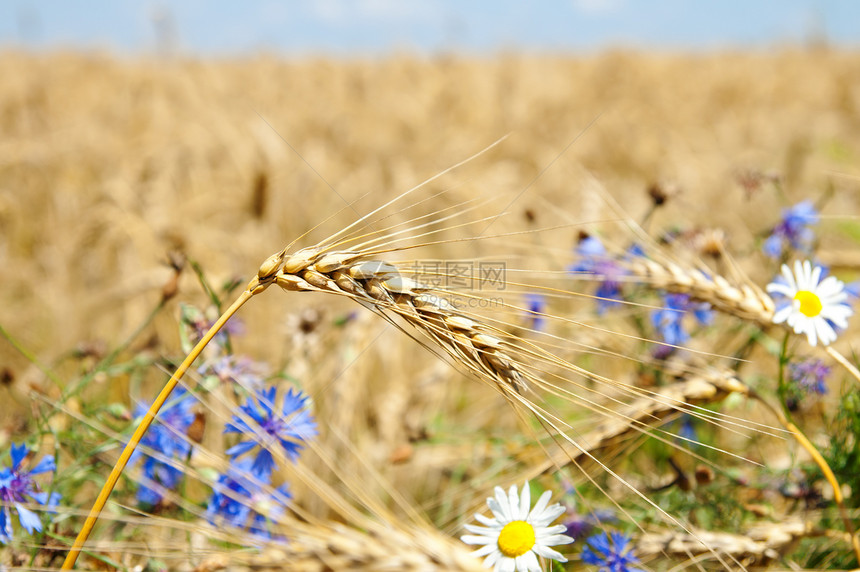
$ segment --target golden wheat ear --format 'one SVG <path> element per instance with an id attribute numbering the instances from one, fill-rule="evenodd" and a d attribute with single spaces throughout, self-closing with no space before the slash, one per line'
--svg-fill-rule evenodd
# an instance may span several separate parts
<path id="1" fill-rule="evenodd" d="M 141 420 L 119 457 L 111 471 L 65 559 L 61 569 L 66 570 L 72 569 L 118 480 L 135 450 L 158 413 L 190 366 L 227 322 L 244 304 L 254 296 L 262 292 L 275 281 L 275 276 L 283 262 L 285 253 L 281 252 L 271 256 L 262 264 L 257 274 L 234 302 L 218 319 L 186 357 L 172 375 Z"/>

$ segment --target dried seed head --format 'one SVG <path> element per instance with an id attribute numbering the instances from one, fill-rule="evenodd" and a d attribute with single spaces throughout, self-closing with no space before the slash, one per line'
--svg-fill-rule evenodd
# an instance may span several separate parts
<path id="1" fill-rule="evenodd" d="M 648 196 L 652 199 L 654 206 L 657 207 L 664 205 L 669 198 L 669 194 L 665 191 L 659 183 L 653 183 L 648 187 L 647 192 Z"/>
<path id="2" fill-rule="evenodd" d="M 318 253 L 318 249 L 312 247 L 300 250 L 293 254 L 285 257 L 283 264 L 284 272 L 288 274 L 295 274 L 308 267 L 314 260 Z"/>
<path id="3" fill-rule="evenodd" d="M 348 251 L 340 251 L 326 254 L 322 256 L 314 263 L 314 267 L 320 272 L 328 274 L 329 273 L 342 268 L 360 256 L 360 253 Z"/>
<path id="4" fill-rule="evenodd" d="M 424 312 L 439 314 L 449 314 L 455 310 L 454 306 L 446 299 L 436 294 L 422 293 L 413 297 L 412 301 L 415 308 Z"/>
<path id="5" fill-rule="evenodd" d="M 314 332 L 317 328 L 322 320 L 322 314 L 318 309 L 312 308 L 305 308 L 299 313 L 297 325 L 300 332 L 305 335 L 308 335 Z"/>
<path id="6" fill-rule="evenodd" d="M 700 252 L 704 255 L 716 259 L 720 258 L 724 252 L 727 240 L 726 233 L 720 229 L 706 229 L 696 237 L 695 243 Z"/>
<path id="7" fill-rule="evenodd" d="M 310 284 L 319 288 L 330 288 L 329 283 L 331 280 L 327 275 L 323 274 L 312 268 L 307 268 L 301 274 L 302 278 Z"/>
<path id="8" fill-rule="evenodd" d="M 361 286 L 345 272 L 341 271 L 333 271 L 331 276 L 338 287 L 342 290 L 351 294 L 358 295 L 362 293 Z"/>
<path id="9" fill-rule="evenodd" d="M 454 315 L 452 316 L 447 316 L 444 320 L 447 325 L 452 328 L 466 331 L 470 331 L 474 329 L 475 325 L 475 321 L 462 316 Z"/>
<path id="10" fill-rule="evenodd" d="M 172 250 L 167 253 L 167 262 L 172 269 L 177 273 L 181 272 L 185 268 L 186 258 L 184 253 L 178 250 Z"/>
<path id="11" fill-rule="evenodd" d="M 698 485 L 706 485 L 711 483 L 714 479 L 714 471 L 710 467 L 703 465 L 697 465 L 695 469 L 695 479 Z"/>
<path id="12" fill-rule="evenodd" d="M 291 274 L 278 274 L 275 279 L 275 283 L 286 291 L 303 291 L 312 290 L 313 288 L 309 283 L 302 278 Z"/>
<path id="13" fill-rule="evenodd" d="M 395 292 L 405 294 L 411 294 L 414 290 L 422 288 L 419 284 L 409 278 L 397 274 L 382 280 L 382 283 L 385 288 L 391 292 Z"/>
<path id="14" fill-rule="evenodd" d="M 261 265 L 258 271 L 257 275 L 260 280 L 264 280 L 273 276 L 280 268 L 284 259 L 285 254 L 283 251 L 272 255 L 265 260 Z"/>
<path id="15" fill-rule="evenodd" d="M 348 272 L 351 277 L 357 280 L 367 280 L 373 278 L 379 278 L 391 274 L 396 274 L 398 271 L 396 266 L 382 261 L 372 260 L 357 263 L 349 267 Z"/>
<path id="16" fill-rule="evenodd" d="M 15 378 L 13 371 L 7 367 L 0 370 L 0 385 L 8 386 L 11 385 Z"/>
<path id="17" fill-rule="evenodd" d="M 203 439 L 206 423 L 206 418 L 205 413 L 201 411 L 197 411 L 193 421 L 186 431 L 186 434 L 190 440 L 197 443 L 201 443 Z"/>
<path id="18" fill-rule="evenodd" d="M 179 281 L 180 273 L 175 271 L 164 285 L 163 285 L 161 293 L 162 300 L 165 301 L 169 300 L 176 296 L 178 292 L 179 288 Z"/>
<path id="19" fill-rule="evenodd" d="M 472 336 L 472 340 L 475 345 L 481 347 L 488 348 L 497 349 L 501 348 L 502 341 L 500 339 L 493 336 L 481 333 L 479 333 Z"/>

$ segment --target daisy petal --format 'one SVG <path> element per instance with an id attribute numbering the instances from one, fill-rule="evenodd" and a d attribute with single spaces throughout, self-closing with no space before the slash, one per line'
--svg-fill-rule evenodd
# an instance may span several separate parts
<path id="1" fill-rule="evenodd" d="M 546 546 L 536 545 L 533 550 L 539 555 L 545 558 L 552 559 L 561 562 L 566 562 L 567 560 L 562 554 Z"/>
<path id="2" fill-rule="evenodd" d="M 479 549 L 476 550 L 471 553 L 474 556 L 479 558 L 485 556 L 490 555 L 490 554 L 498 551 L 497 545 L 493 544 L 488 544 Z"/>
<path id="3" fill-rule="evenodd" d="M 475 514 L 474 517 L 480 522 L 488 527 L 500 527 L 502 526 L 497 519 L 487 517 L 481 514 Z"/>
<path id="4" fill-rule="evenodd" d="M 551 491 L 547 490 L 539 498 L 535 506 L 532 510 L 530 514 L 530 518 L 536 518 L 540 516 L 546 508 L 552 495 Z"/>
<path id="5" fill-rule="evenodd" d="M 530 499 L 530 488 L 527 480 L 523 487 L 519 502 L 519 510 L 516 517 L 520 520 L 525 520 L 529 517 Z M 516 495 L 516 488 L 513 486 L 512 490 Z"/>
<path id="6" fill-rule="evenodd" d="M 496 542 L 495 538 L 487 536 L 473 535 L 462 535 L 460 538 L 461 541 L 467 544 L 474 545 L 484 545 Z"/>

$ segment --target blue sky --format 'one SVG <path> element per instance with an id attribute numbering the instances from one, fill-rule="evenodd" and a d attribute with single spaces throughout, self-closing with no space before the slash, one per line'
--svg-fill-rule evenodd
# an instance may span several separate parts
<path id="1" fill-rule="evenodd" d="M 711 49 L 762 47 L 824 39 L 834 45 L 860 47 L 860 2 L 828 0 L 548 0 L 542 2 L 443 0 L 252 0 L 248 1 L 188 0 L 178 2 L 83 0 L 76 2 L 60 0 L 6 0 L 0 4 L 0 45 L 33 48 L 71 47 L 112 50 L 131 54 L 150 53 L 165 45 L 195 55 L 238 55 L 265 51 L 297 56 L 310 53 L 375 55 L 400 50 L 430 53 L 457 51 L 481 54 L 504 50 L 567 52 L 593 51 L 611 47 L 706 50 Z"/>

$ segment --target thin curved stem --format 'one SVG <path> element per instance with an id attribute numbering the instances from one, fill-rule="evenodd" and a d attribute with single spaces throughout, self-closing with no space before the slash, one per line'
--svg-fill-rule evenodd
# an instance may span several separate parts
<path id="1" fill-rule="evenodd" d="M 76 539 L 65 559 L 61 569 L 66 570 L 72 569 L 107 500 L 136 448 L 157 414 L 189 367 L 232 315 L 254 295 L 265 289 L 266 285 L 262 285 L 255 279 L 230 307 L 225 311 L 192 350 L 167 382 L 146 413 L 120 455 L 91 509 L 89 514 Z"/>
<path id="2" fill-rule="evenodd" d="M 860 541 L 856 534 L 849 514 L 844 504 L 844 499 L 839 482 L 826 460 L 817 449 L 794 423 L 788 420 L 786 416 L 779 410 L 773 407 L 753 391 L 749 394 L 755 398 L 774 414 L 780 422 L 792 435 L 795 439 L 810 455 L 833 490 L 834 499 L 851 542 L 855 556 L 860 562 Z"/>

